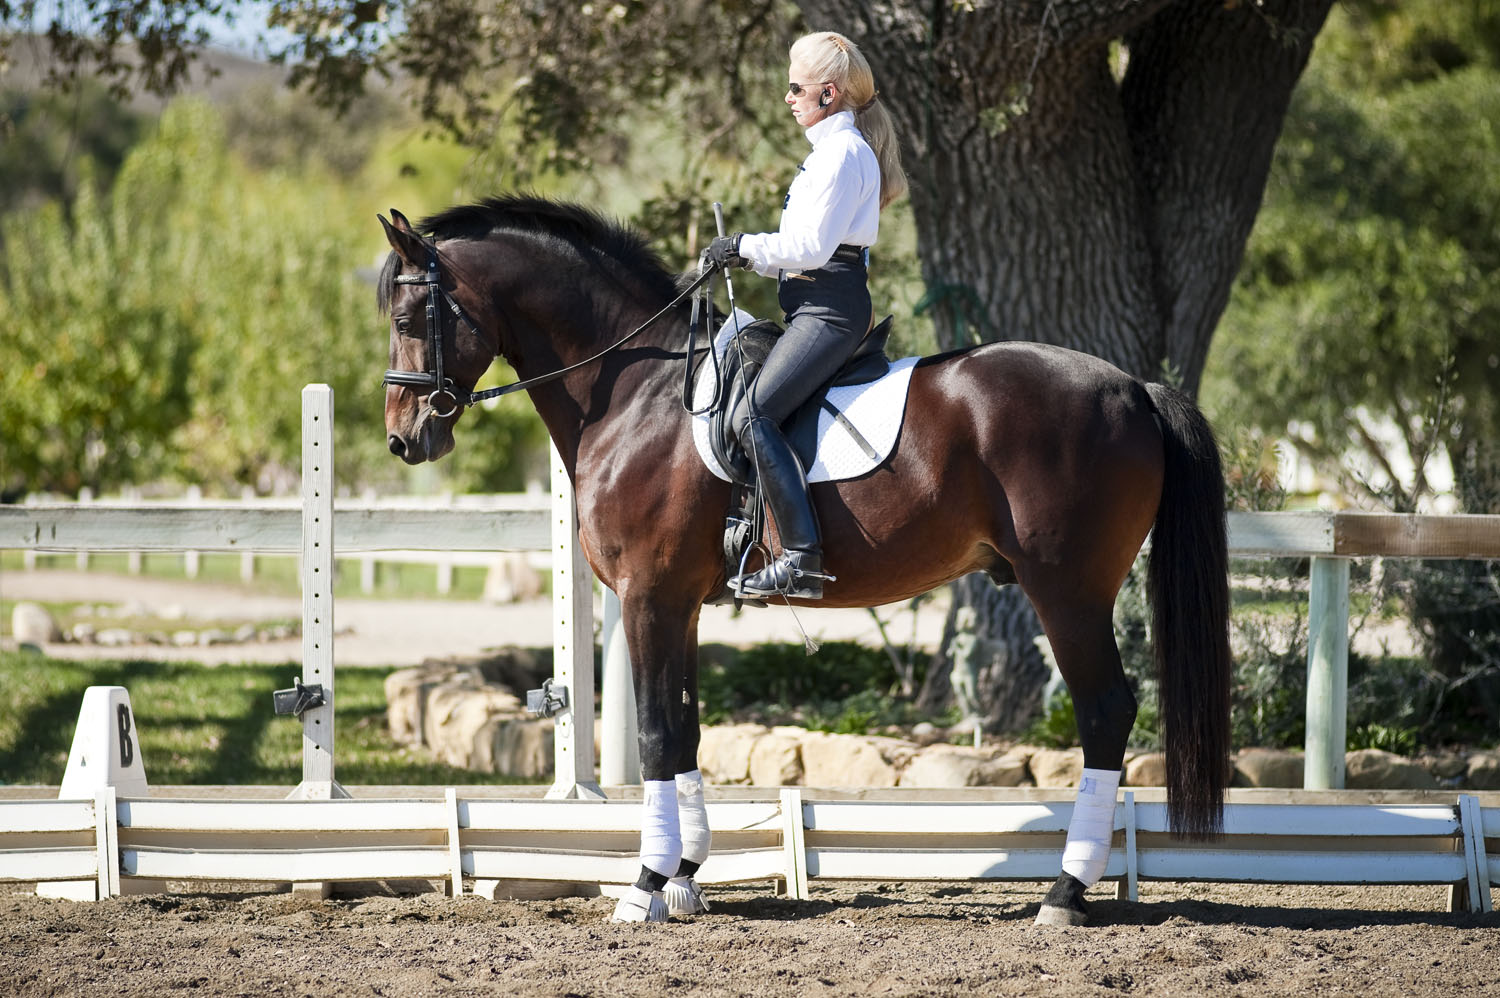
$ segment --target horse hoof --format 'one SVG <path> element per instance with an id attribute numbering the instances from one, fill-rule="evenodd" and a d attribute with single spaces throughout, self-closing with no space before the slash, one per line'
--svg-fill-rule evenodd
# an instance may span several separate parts
<path id="1" fill-rule="evenodd" d="M 670 879 L 664 890 L 666 906 L 669 916 L 696 915 L 710 912 L 710 906 L 704 897 L 702 889 L 692 877 L 679 877 Z"/>
<path id="2" fill-rule="evenodd" d="M 635 922 L 666 922 L 668 918 L 668 910 L 663 892 L 648 892 L 632 885 L 618 902 L 611 918 L 612 922 L 624 923 Z"/>
<path id="3" fill-rule="evenodd" d="M 1086 912 L 1044 904 L 1040 909 L 1034 923 L 1040 925 L 1069 926 L 1086 925 L 1089 919 Z"/>

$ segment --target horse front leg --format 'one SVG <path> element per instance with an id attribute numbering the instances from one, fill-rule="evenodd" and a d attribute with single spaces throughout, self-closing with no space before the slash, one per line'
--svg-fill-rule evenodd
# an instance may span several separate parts
<path id="1" fill-rule="evenodd" d="M 697 759 L 701 731 L 698 722 L 698 668 L 697 613 L 696 609 L 688 630 L 684 662 L 685 666 L 680 725 L 689 736 L 683 739 L 676 763 L 674 780 L 676 788 L 679 825 L 682 842 L 682 854 L 676 874 L 666 884 L 665 897 L 669 916 L 705 914 L 711 909 L 695 877 L 711 851 L 711 832 L 708 822 L 702 776 Z"/>
<path id="2" fill-rule="evenodd" d="M 622 620 L 630 649 L 636 698 L 643 788 L 642 830 L 639 878 L 615 907 L 614 921 L 665 921 L 670 914 L 691 914 L 708 910 L 693 876 L 709 852 L 709 835 L 701 779 L 696 760 L 699 737 L 697 712 L 696 649 L 697 607 L 678 613 L 663 611 L 664 601 L 656 593 L 639 600 L 622 593 Z"/>
<path id="3" fill-rule="evenodd" d="M 1124 674 L 1108 610 L 1083 613 L 1075 607 L 1065 625 L 1057 626 L 1038 608 L 1059 666 L 1073 700 L 1084 757 L 1084 768 L 1068 829 L 1060 874 L 1044 899 L 1036 919 L 1037 924 L 1080 925 L 1089 922 L 1084 893 L 1105 875 L 1113 836 L 1114 815 L 1124 753 L 1138 706 Z"/>

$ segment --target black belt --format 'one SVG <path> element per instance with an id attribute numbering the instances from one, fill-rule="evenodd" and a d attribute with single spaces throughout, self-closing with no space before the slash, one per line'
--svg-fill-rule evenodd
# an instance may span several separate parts
<path id="1" fill-rule="evenodd" d="M 833 253 L 831 259 L 846 262 L 864 263 L 867 247 L 858 246 L 850 244 L 840 244 Z"/>

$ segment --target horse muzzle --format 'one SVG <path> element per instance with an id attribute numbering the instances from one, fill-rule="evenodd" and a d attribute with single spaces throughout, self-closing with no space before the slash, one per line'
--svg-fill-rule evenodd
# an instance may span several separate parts
<path id="1" fill-rule="evenodd" d="M 431 409 L 424 409 L 410 435 L 394 431 L 388 432 L 388 448 L 393 455 L 400 458 L 408 465 L 416 465 L 429 461 L 436 461 L 451 451 L 455 444 L 451 421 L 437 416 Z"/>

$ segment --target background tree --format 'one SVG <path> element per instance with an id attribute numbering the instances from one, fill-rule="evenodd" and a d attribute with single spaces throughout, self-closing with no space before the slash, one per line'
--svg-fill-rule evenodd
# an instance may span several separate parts
<path id="1" fill-rule="evenodd" d="M 804 28 L 834 26 L 857 38 L 872 58 L 882 94 L 905 139 L 925 303 L 942 348 L 995 339 L 1029 339 L 1084 349 L 1143 377 L 1170 376 L 1194 392 L 1257 209 L 1285 108 L 1332 0 L 1046 0 L 940 3 L 804 0 L 799 10 L 777 0 L 634 4 L 535 4 L 511 0 L 425 0 L 400 7 L 401 32 L 385 37 L 385 3 L 358 0 L 332 4 L 272 3 L 273 19 L 297 38 L 285 53 L 315 92 L 334 102 L 345 101 L 371 66 L 408 73 L 424 116 L 485 147 L 503 125 L 520 128 L 511 178 L 623 160 L 641 107 L 660 108 L 699 143 L 685 143 L 687 163 L 665 187 L 656 215 L 689 250 L 711 224 L 692 208 L 704 200 L 701 166 L 713 153 L 743 164 L 739 186 L 762 210 L 736 215 L 736 227 L 757 228 L 769 222 L 785 179 L 786 148 L 800 141 L 777 102 L 788 42 Z M 1045 671 L 1031 640 L 1040 628 L 1020 596 L 970 578 L 955 585 L 955 604 L 979 607 L 980 637 L 993 652 L 982 674 L 983 698 L 993 726 L 1010 729 L 1037 707 Z M 122 11 L 156 30 L 140 49 L 145 82 L 154 85 L 174 68 L 155 43 L 177 39 L 178 23 L 142 0 L 88 0 L 83 4 L 107 41 Z M 933 703 L 946 697 L 940 666 L 926 695 Z M 34 7 L 0 2 L 0 16 Z"/>
<path id="2" fill-rule="evenodd" d="M 1315 64 L 1297 95 L 1239 283 L 1214 347 L 1209 388 L 1215 407 L 1286 441 L 1360 506 L 1406 512 L 1427 508 L 1441 489 L 1466 512 L 1500 512 L 1500 283 L 1500 134 L 1500 4 L 1412 0 L 1401 5 L 1346 4 L 1324 37 L 1332 58 Z M 1400 562 L 1387 566 L 1387 585 L 1409 610 L 1424 645 L 1425 670 L 1405 678 L 1403 703 L 1418 722 L 1454 738 L 1489 737 L 1482 727 L 1500 713 L 1500 564 L 1479 562 Z"/>

